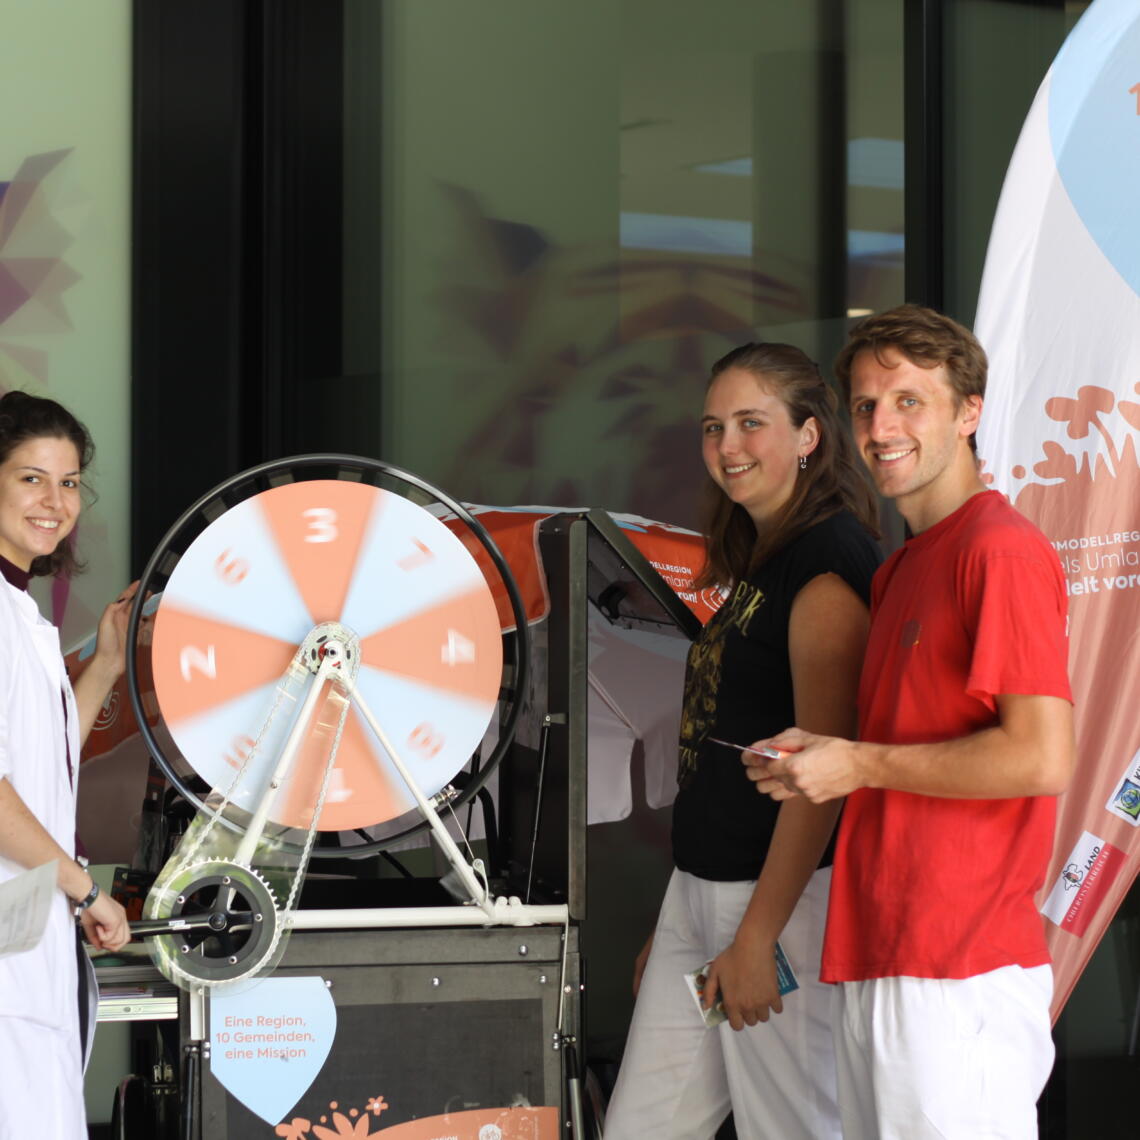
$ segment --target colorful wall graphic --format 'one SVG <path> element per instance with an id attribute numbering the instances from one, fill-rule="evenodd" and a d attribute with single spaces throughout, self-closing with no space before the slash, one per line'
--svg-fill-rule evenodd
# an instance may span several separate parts
<path id="1" fill-rule="evenodd" d="M 77 534 L 78 549 L 90 570 L 69 586 L 43 581 L 32 588 L 44 612 L 60 624 L 66 646 L 93 630 L 103 608 L 128 581 L 129 489 L 130 142 L 131 6 L 128 0 L 108 0 L 96 5 L 60 0 L 5 4 L 0 49 L 0 98 L 8 111 L 0 141 L 0 391 L 18 388 L 59 400 L 85 421 L 96 442 L 96 460 L 88 476 L 99 498 L 82 517 Z"/>

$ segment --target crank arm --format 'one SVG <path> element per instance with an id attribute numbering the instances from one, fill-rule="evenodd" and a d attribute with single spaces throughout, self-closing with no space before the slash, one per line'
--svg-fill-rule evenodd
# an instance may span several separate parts
<path id="1" fill-rule="evenodd" d="M 189 919 L 176 917 L 168 919 L 137 920 L 129 923 L 132 937 L 142 938 L 177 933 L 187 933 L 197 931 L 219 933 L 249 928 L 249 922 L 240 925 L 228 922 L 225 915 L 207 915 L 200 918 Z"/>

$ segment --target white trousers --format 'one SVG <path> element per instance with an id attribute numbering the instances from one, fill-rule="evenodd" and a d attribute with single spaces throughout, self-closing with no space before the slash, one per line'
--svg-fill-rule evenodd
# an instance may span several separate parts
<path id="1" fill-rule="evenodd" d="M 758 1025 L 734 1031 L 727 1022 L 706 1029 L 683 976 L 713 958 L 731 942 L 754 889 L 754 882 L 711 882 L 674 870 L 661 910 L 651 954 L 643 977 L 616 1086 L 606 1115 L 605 1140 L 709 1140 L 731 1108 L 740 1140 L 836 1140 L 840 1137 L 831 1020 L 832 988 L 817 981 L 831 872 L 829 867 L 816 872 L 779 939 L 800 986 L 783 998 L 783 1012 Z"/>
<path id="2" fill-rule="evenodd" d="M 835 1023 L 840 1105 L 845 1140 L 1037 1140 L 1036 1102 L 1048 1078 L 1054 1057 L 1049 1011 L 1053 985 L 1051 966 L 1028 969 L 1012 966 L 964 979 L 947 980 L 903 977 L 844 983 L 838 986 Z"/>

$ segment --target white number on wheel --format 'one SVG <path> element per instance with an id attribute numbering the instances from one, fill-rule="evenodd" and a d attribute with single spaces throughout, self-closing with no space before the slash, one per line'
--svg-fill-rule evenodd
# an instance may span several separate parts
<path id="1" fill-rule="evenodd" d="M 430 758 L 434 758 L 444 746 L 444 738 L 430 724 L 422 723 L 413 729 L 408 738 L 409 745 L 415 750 L 422 753 Z"/>
<path id="2" fill-rule="evenodd" d="M 398 561 L 397 565 L 404 571 L 409 571 L 430 562 L 434 557 L 433 550 L 417 538 L 413 538 L 412 542 L 416 548 L 416 552 L 408 555 Z"/>
<path id="3" fill-rule="evenodd" d="M 338 536 L 336 511 L 330 508 L 314 507 L 303 511 L 303 517 L 308 520 L 309 533 L 304 536 L 304 541 L 310 543 L 325 543 L 335 541 Z"/>
<path id="4" fill-rule="evenodd" d="M 239 769 L 248 758 L 255 744 L 253 738 L 248 735 L 243 734 L 235 737 L 230 752 L 224 754 L 224 761 L 233 769 Z"/>
<path id="5" fill-rule="evenodd" d="M 353 794 L 352 788 L 348 786 L 342 768 L 334 767 L 330 777 L 326 800 L 332 803 L 340 803 L 352 798 Z"/>
<path id="6" fill-rule="evenodd" d="M 245 559 L 238 557 L 231 557 L 231 551 L 227 548 L 216 559 L 214 564 L 217 575 L 228 585 L 239 585 L 249 573 L 249 564 Z"/>
<path id="7" fill-rule="evenodd" d="M 467 664 L 473 663 L 476 659 L 476 644 L 453 629 L 449 629 L 446 643 L 441 648 L 441 659 L 443 663 L 453 666 L 460 663 Z"/>
<path id="8" fill-rule="evenodd" d="M 186 646 L 181 650 L 179 658 L 180 672 L 183 680 L 187 682 L 191 681 L 191 671 L 196 669 L 212 680 L 216 678 L 217 672 L 214 645 L 209 645 L 205 651 L 195 646 Z"/>

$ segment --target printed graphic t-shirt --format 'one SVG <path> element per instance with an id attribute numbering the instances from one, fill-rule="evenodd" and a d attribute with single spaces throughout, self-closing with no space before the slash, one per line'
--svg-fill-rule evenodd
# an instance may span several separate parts
<path id="1" fill-rule="evenodd" d="M 710 736 L 743 745 L 775 734 L 796 723 L 788 646 L 788 620 L 797 593 L 815 577 L 829 572 L 839 576 L 865 601 L 869 600 L 871 580 L 882 556 L 878 545 L 851 514 L 843 512 L 827 518 L 780 549 L 747 580 L 739 582 L 689 651 L 680 739 L 679 790 L 673 812 L 673 849 L 676 866 L 701 878 L 718 881 L 750 881 L 760 874 L 780 805 L 758 792 L 746 775 L 740 752 L 710 742 Z M 831 847 L 820 865 L 831 862 Z"/>

